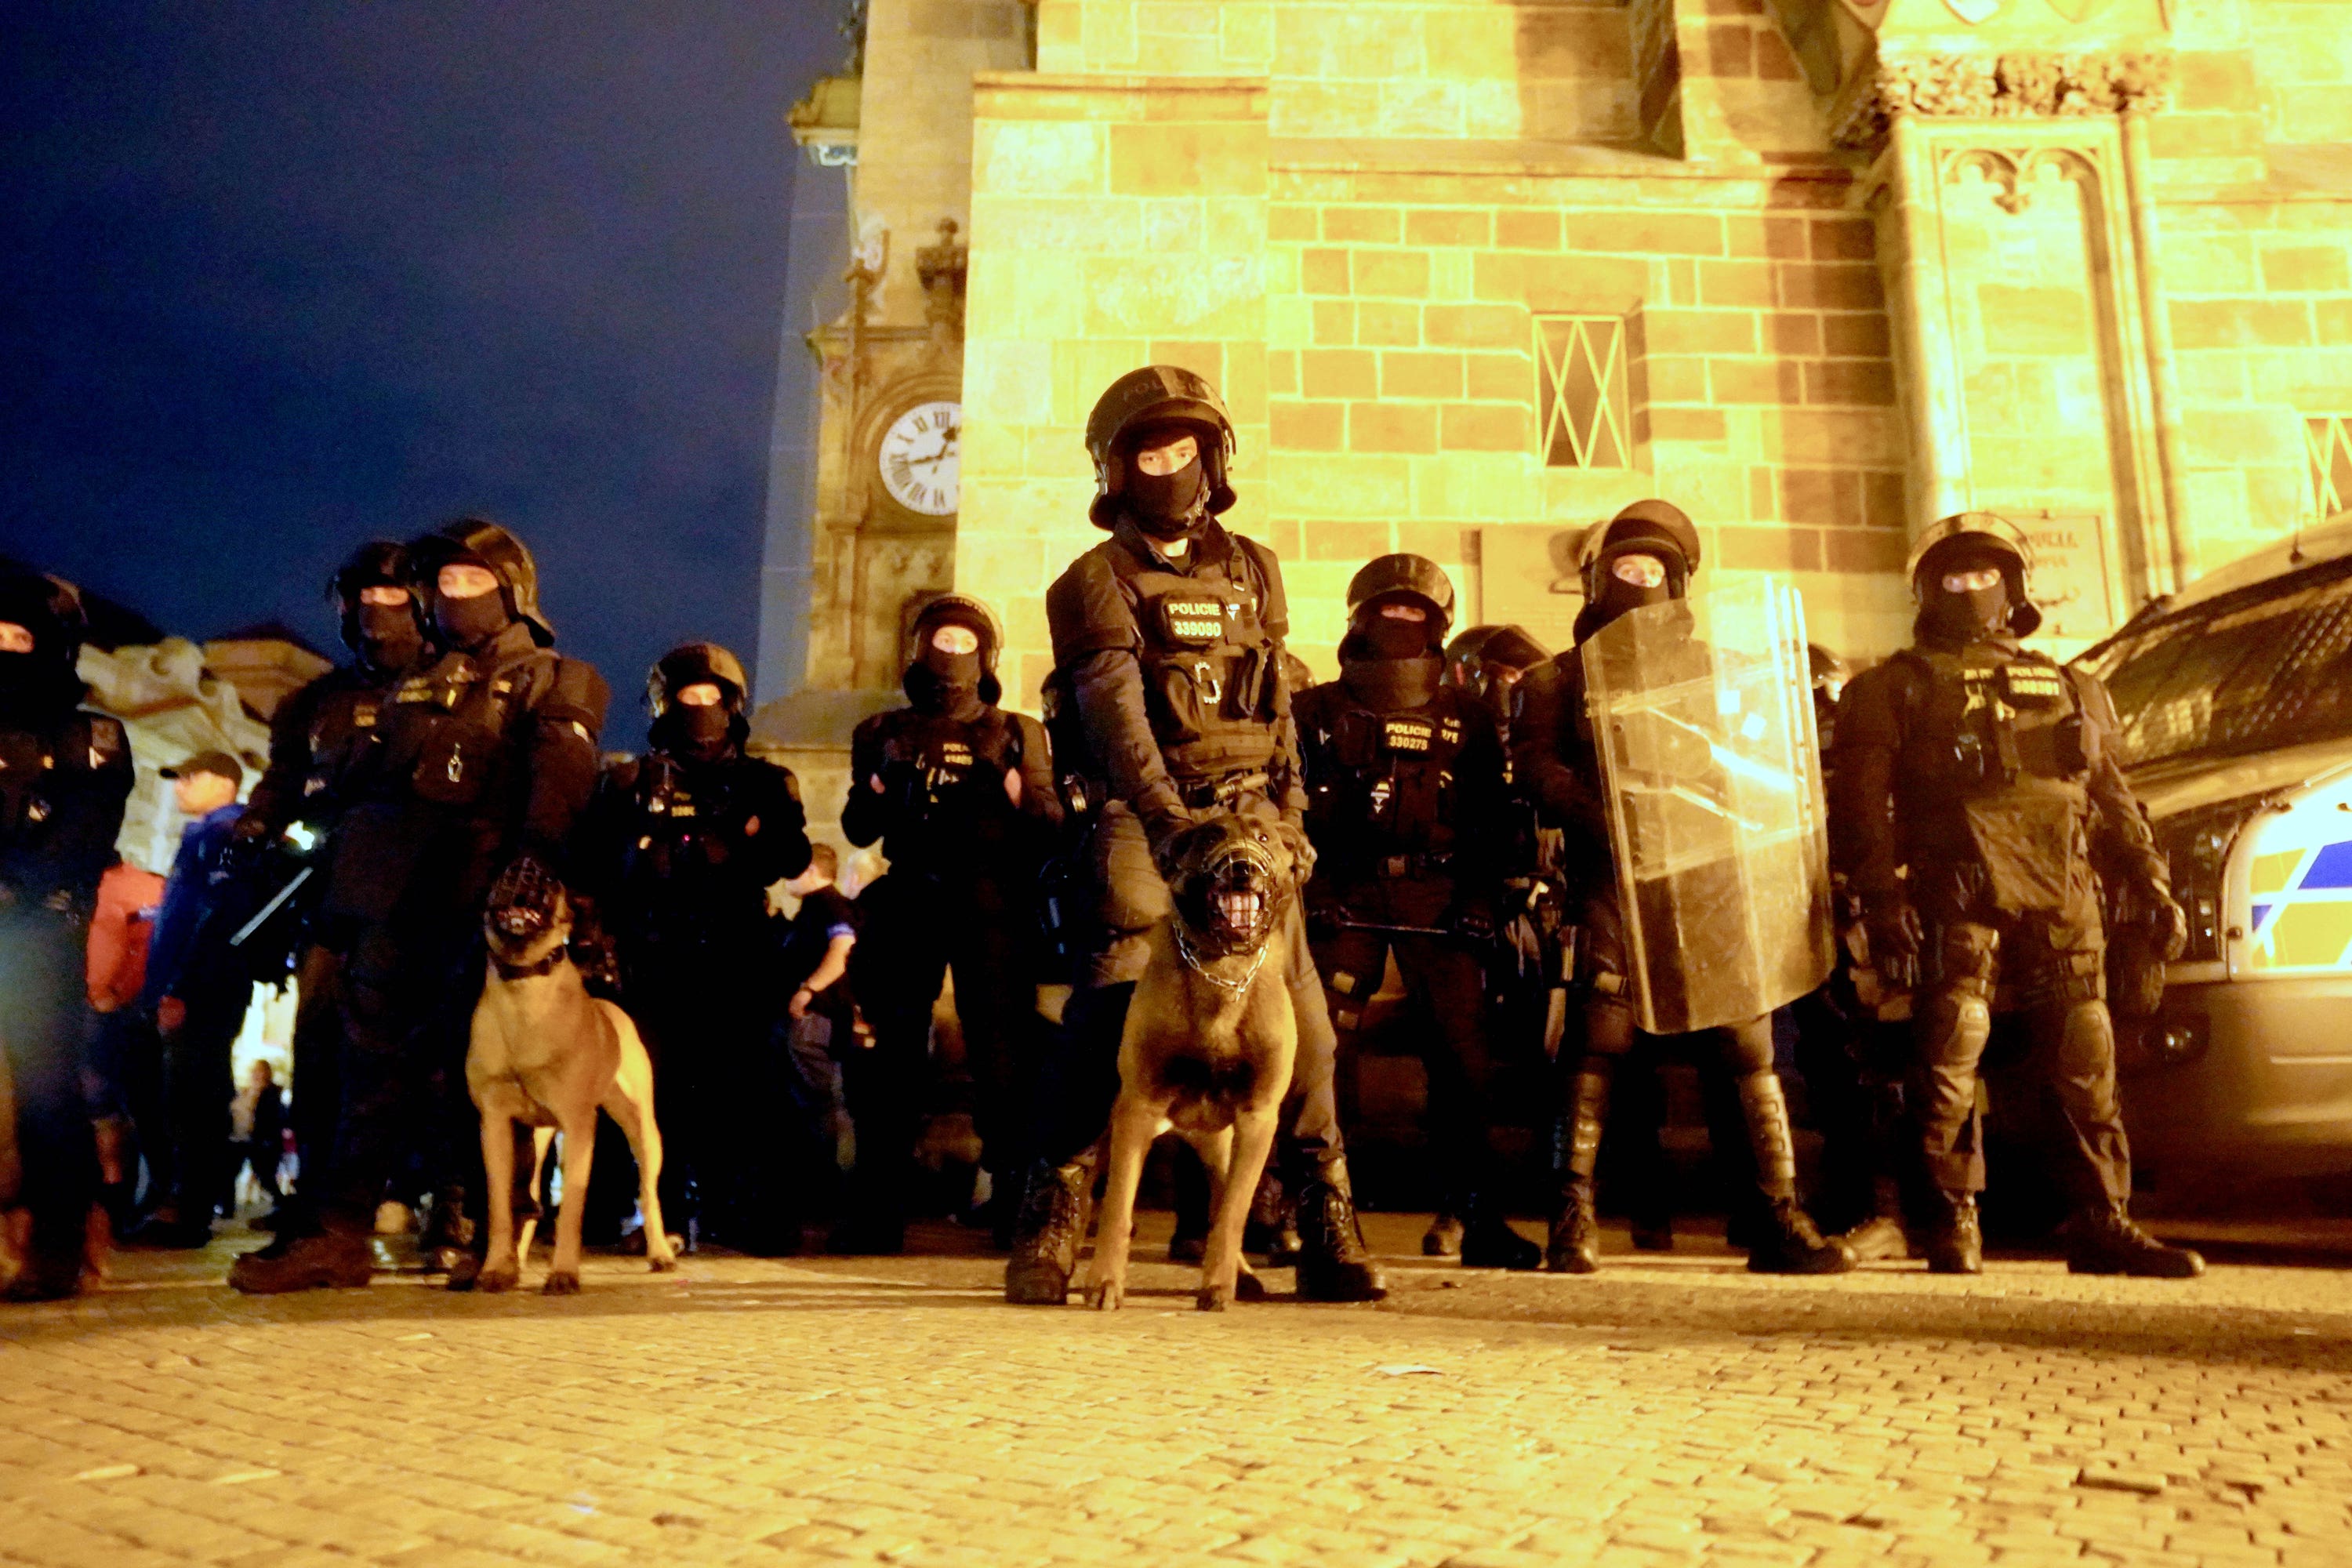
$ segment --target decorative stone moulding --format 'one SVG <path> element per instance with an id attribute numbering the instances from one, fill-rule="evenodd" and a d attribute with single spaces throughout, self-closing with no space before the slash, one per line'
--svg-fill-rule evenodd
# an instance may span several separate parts
<path id="1" fill-rule="evenodd" d="M 2072 54 L 2014 52 L 2000 54 L 1884 54 L 1848 86 L 1832 112 L 1832 139 L 1838 146 L 1871 150 L 1882 145 L 1895 116 L 1908 113 L 1929 118 L 2073 118 L 2104 116 L 2159 108 L 2171 84 L 2172 62 L 2168 55 L 2144 53 Z"/>

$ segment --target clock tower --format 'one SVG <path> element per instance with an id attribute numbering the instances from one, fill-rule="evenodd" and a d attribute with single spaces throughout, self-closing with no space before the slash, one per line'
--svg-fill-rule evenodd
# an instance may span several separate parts
<path id="1" fill-rule="evenodd" d="M 856 52 L 844 73 L 821 79 L 788 118 L 803 153 L 796 178 L 772 458 L 753 737 L 802 773 L 819 824 L 839 803 L 831 773 L 858 718 L 897 702 L 908 629 L 924 603 L 952 587 L 961 470 L 963 342 L 973 74 L 1029 64 L 1031 10 L 1018 0 L 872 0 L 860 9 Z"/>

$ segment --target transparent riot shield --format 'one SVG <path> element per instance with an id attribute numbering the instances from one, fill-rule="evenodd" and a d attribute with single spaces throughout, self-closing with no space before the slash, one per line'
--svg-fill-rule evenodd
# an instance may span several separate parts
<path id="1" fill-rule="evenodd" d="M 1626 959 L 1642 1029 L 1670 1035 L 1755 1018 L 1811 991 L 1826 979 L 1834 959 L 1825 814 L 1801 599 L 1789 584 L 1764 577 L 1711 590 L 1701 605 L 1675 601 L 1623 614 L 1582 644 L 1582 661 L 1624 916 Z"/>

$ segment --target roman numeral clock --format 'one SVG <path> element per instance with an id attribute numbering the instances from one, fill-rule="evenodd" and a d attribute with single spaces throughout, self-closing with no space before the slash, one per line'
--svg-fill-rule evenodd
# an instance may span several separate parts
<path id="1" fill-rule="evenodd" d="M 938 400 L 914 404 L 888 425 L 878 445 L 877 458 L 881 483 L 890 499 L 908 510 L 925 517 L 940 518 L 955 515 L 959 506 L 961 407 L 955 401 Z"/>

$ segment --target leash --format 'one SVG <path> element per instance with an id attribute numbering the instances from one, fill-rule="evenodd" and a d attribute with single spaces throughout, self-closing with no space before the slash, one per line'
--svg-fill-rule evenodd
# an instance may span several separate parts
<path id="1" fill-rule="evenodd" d="M 1227 980 L 1208 972 L 1187 937 L 1187 928 L 1181 917 L 1171 915 L 1171 921 L 1175 943 L 1181 961 L 1205 982 L 1237 997 L 1245 994 L 1254 983 L 1273 944 L 1273 933 L 1261 944 L 1245 974 L 1237 980 Z"/>

